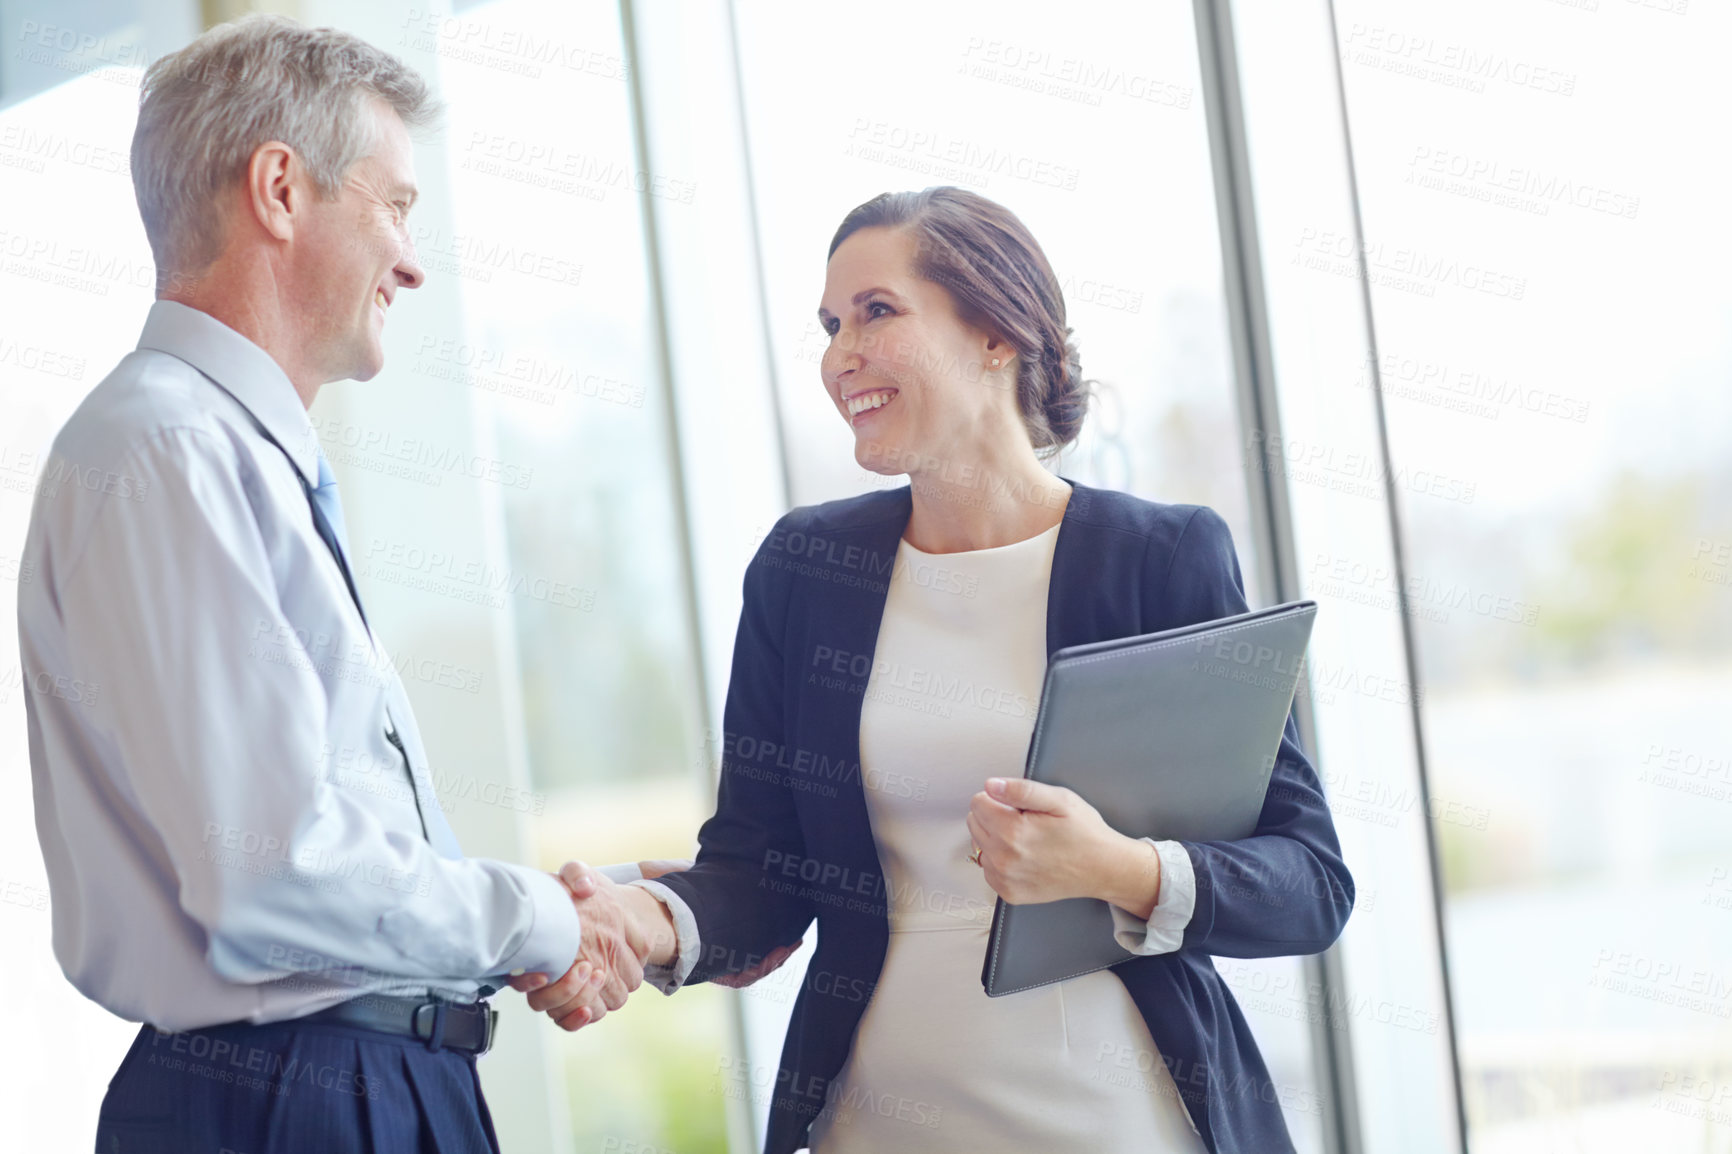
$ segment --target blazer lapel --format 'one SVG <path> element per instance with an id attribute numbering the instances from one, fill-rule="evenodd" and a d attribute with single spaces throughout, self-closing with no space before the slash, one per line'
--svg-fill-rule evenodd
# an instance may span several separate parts
<path id="1" fill-rule="evenodd" d="M 874 896 L 881 902 L 888 894 L 871 827 L 859 743 L 861 715 L 897 553 L 912 507 L 906 488 L 885 516 L 866 525 L 834 532 L 823 581 L 811 585 L 813 612 L 807 618 L 799 697 L 811 712 L 801 720 L 799 745 L 816 757 L 834 758 L 835 764 L 822 770 L 833 789 L 819 788 L 801 792 L 798 802 L 834 840 L 808 851 L 876 878 Z"/>

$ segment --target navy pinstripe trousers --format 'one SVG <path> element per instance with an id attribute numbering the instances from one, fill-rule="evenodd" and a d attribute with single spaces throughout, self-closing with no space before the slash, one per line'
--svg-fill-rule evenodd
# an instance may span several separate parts
<path id="1" fill-rule="evenodd" d="M 286 1022 L 262 1025 L 232 1024 L 171 1034 L 143 1026 L 110 1084 L 99 1115 L 96 1150 L 100 1154 L 498 1154 L 498 1144 L 478 1080 L 474 1057 L 447 1050 L 432 1052 L 424 1042 L 339 1024 Z"/>

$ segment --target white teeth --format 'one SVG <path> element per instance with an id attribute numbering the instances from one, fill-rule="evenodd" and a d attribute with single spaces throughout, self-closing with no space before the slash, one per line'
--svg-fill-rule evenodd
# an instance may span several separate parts
<path id="1" fill-rule="evenodd" d="M 857 396 L 848 400 L 847 405 L 849 415 L 853 416 L 863 411 L 880 407 L 893 398 L 895 394 L 891 392 L 876 392 Z"/>
<path id="2" fill-rule="evenodd" d="M 382 289 L 376 291 L 375 301 L 381 309 L 388 308 L 389 301 Z"/>

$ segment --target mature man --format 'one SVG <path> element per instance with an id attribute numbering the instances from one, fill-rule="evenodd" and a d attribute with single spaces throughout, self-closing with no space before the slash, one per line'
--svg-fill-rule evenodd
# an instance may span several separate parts
<path id="1" fill-rule="evenodd" d="M 132 158 L 137 197 L 162 286 L 137 346 L 76 411 L 54 443 L 51 476 L 104 479 L 43 489 L 35 505 L 24 557 L 41 578 L 20 588 L 19 612 L 27 701 L 38 828 L 52 890 L 55 951 L 67 976 L 86 996 L 143 1027 L 108 1090 L 97 1129 L 100 1151 L 497 1150 L 473 1061 L 489 1044 L 493 1015 L 481 999 L 525 971 L 588 981 L 584 1022 L 618 1006 L 642 978 L 643 937 L 622 918 L 615 884 L 577 866 L 557 877 L 504 862 L 464 858 L 433 794 L 425 753 L 405 691 L 369 626 L 347 564 L 338 493 L 305 411 L 327 381 L 372 378 L 383 367 L 382 331 L 400 293 L 424 282 L 404 225 L 416 197 L 409 131 L 436 115 L 423 81 L 397 60 L 346 34 L 258 17 L 212 30 L 146 73 Z"/>

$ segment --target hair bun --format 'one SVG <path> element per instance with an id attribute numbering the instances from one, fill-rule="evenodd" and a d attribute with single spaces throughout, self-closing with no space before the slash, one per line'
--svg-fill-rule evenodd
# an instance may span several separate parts
<path id="1" fill-rule="evenodd" d="M 1047 387 L 1043 401 L 1043 409 L 1053 448 L 1067 445 L 1079 434 L 1087 413 L 1092 393 L 1091 384 L 1083 379 L 1080 355 L 1075 342 L 1070 339 L 1073 329 L 1065 328 L 1062 348 L 1048 341 L 1043 348 L 1043 366 Z"/>

